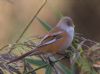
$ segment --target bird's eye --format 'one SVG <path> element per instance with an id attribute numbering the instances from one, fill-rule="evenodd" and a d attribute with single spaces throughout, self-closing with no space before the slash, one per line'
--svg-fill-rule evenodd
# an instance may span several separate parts
<path id="1" fill-rule="evenodd" d="M 69 26 L 73 26 L 74 28 L 74 25 L 72 21 L 66 21 L 66 24 Z"/>
<path id="2" fill-rule="evenodd" d="M 70 21 L 66 21 L 66 23 L 68 26 L 72 26 L 72 23 Z"/>

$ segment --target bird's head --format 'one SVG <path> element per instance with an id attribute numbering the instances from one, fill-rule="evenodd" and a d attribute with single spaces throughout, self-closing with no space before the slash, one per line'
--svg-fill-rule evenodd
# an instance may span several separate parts
<path id="1" fill-rule="evenodd" d="M 63 30 L 65 31 L 74 30 L 75 24 L 74 26 L 73 22 L 71 18 L 66 16 L 67 17 L 60 18 L 62 19 L 58 22 L 57 27 L 58 27 Z"/>
<path id="2" fill-rule="evenodd" d="M 58 24 L 61 25 L 66 25 L 70 27 L 75 27 L 75 26 L 71 18 L 66 16 L 66 17 L 61 18 L 61 19 Z"/>

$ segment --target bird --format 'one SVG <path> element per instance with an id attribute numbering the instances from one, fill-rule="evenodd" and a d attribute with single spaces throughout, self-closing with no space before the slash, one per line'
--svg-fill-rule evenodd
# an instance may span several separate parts
<path id="1" fill-rule="evenodd" d="M 62 17 L 55 27 L 50 30 L 52 31 L 50 31 L 43 36 L 42 37 L 41 41 L 39 43 L 36 48 L 29 51 L 24 54 L 23 54 L 20 56 L 7 62 L 7 64 L 9 64 L 20 60 L 26 57 L 27 56 L 29 56 L 31 54 L 37 54 L 46 53 L 46 54 L 50 53 L 55 54 L 64 50 L 66 49 L 64 48 L 68 48 L 71 44 L 73 40 L 74 36 L 75 29 L 74 31 L 75 26 L 71 17 L 65 16 L 66 17 Z"/>

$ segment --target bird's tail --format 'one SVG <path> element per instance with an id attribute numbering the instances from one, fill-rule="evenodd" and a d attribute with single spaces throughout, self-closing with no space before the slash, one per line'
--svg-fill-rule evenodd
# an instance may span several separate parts
<path id="1" fill-rule="evenodd" d="M 37 50 L 38 48 L 35 49 L 30 51 L 14 59 L 6 63 L 8 64 L 18 61 L 26 57 L 27 56 L 31 55 L 32 54 L 33 55 L 38 53 L 40 51 Z"/>

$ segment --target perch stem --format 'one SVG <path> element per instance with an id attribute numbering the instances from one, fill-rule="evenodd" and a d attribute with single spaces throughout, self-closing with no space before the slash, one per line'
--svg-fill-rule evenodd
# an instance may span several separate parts
<path id="1" fill-rule="evenodd" d="M 48 63 L 42 66 L 40 66 L 40 67 L 26 73 L 27 74 L 29 74 L 36 71 L 45 67 L 51 64 Z M 65 57 L 62 57 L 57 60 L 51 63 L 55 63 L 54 64 L 60 61 L 61 60 L 65 59 L 67 57 L 63 56 Z"/>

